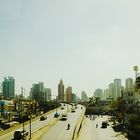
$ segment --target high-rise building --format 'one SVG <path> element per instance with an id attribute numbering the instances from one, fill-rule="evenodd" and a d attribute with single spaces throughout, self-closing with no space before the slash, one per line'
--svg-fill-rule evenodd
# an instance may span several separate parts
<path id="1" fill-rule="evenodd" d="M 88 100 L 88 98 L 85 91 L 82 91 L 81 94 L 81 102 L 87 102 Z"/>
<path id="2" fill-rule="evenodd" d="M 125 90 L 128 91 L 132 91 L 134 87 L 133 80 L 132 78 L 129 78 L 125 80 Z"/>
<path id="3" fill-rule="evenodd" d="M 15 94 L 15 79 L 14 78 L 9 76 L 8 78 L 5 77 L 3 82 L 2 83 L 2 94 L 4 99 L 10 99 L 14 98 Z"/>
<path id="4" fill-rule="evenodd" d="M 114 83 L 110 83 L 108 87 L 109 87 L 109 98 L 115 99 L 113 98 L 115 98 L 114 95 Z"/>
<path id="5" fill-rule="evenodd" d="M 46 94 L 45 93 L 44 83 L 43 82 L 40 82 L 38 84 L 33 84 L 32 88 L 31 87 L 30 95 L 32 99 L 34 99 L 35 101 L 40 102 L 40 101 L 46 101 L 46 98 L 48 98 L 45 96 Z M 46 98 L 45 98 L 46 97 Z"/>
<path id="6" fill-rule="evenodd" d="M 77 100 L 76 94 L 72 93 L 72 102 L 76 103 L 76 98 Z"/>
<path id="7" fill-rule="evenodd" d="M 51 89 L 49 88 L 45 88 L 44 91 L 44 101 L 51 101 Z"/>
<path id="8" fill-rule="evenodd" d="M 106 89 L 105 88 L 103 96 L 103 100 L 107 100 L 109 97 L 109 91 L 110 90 Z"/>
<path id="9" fill-rule="evenodd" d="M 58 100 L 59 102 L 63 102 L 64 100 L 64 87 L 62 79 L 61 79 L 58 85 Z"/>
<path id="10" fill-rule="evenodd" d="M 66 89 L 66 98 L 68 103 L 71 103 L 72 101 L 72 87 L 69 87 L 69 85 Z"/>
<path id="11" fill-rule="evenodd" d="M 94 95 L 96 97 L 100 98 L 101 101 L 103 98 L 103 93 L 102 89 L 99 88 L 95 90 Z"/>
<path id="12" fill-rule="evenodd" d="M 122 88 L 121 83 L 121 79 L 114 79 L 114 100 L 117 100 L 118 97 L 121 97 L 121 90 Z"/>
<path id="13" fill-rule="evenodd" d="M 134 86 L 133 79 L 131 78 L 129 78 L 125 80 L 125 90 L 123 92 L 123 97 L 127 105 L 131 105 L 137 101 L 137 97 L 135 93 L 134 95 Z"/>

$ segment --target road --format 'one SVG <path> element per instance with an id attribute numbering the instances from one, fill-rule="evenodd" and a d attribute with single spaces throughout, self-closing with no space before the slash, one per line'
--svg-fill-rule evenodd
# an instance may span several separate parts
<path id="1" fill-rule="evenodd" d="M 47 124 L 49 124 L 54 118 L 55 120 L 54 115 L 55 111 L 49 114 L 46 113 L 45 115 L 47 115 L 47 120 L 41 121 L 39 119 L 31 123 L 31 125 L 32 135 L 34 133 Z M 1 136 L 0 135 L 0 140 L 10 140 L 14 137 L 13 136 L 15 130 L 13 131 L 8 133 Z M 64 109 L 64 110 L 59 109 L 57 110 L 61 115 L 62 112 L 67 111 L 68 108 L 68 111 L 71 107 L 70 104 L 69 106 L 65 106 Z M 29 124 L 25 126 L 25 129 L 28 133 L 30 131 L 30 127 Z M 17 130 L 23 130 L 23 127 L 16 129 Z"/>
<path id="2" fill-rule="evenodd" d="M 127 138 L 126 138 L 122 135 L 121 135 L 118 133 L 114 132 L 111 126 L 111 124 L 106 128 L 101 128 L 101 124 L 103 120 L 104 121 L 108 119 L 108 117 L 106 116 L 102 116 L 104 117 L 98 117 L 94 119 L 96 120 L 91 120 L 88 118 L 86 118 L 84 126 L 81 131 L 78 140 L 105 140 L 103 139 L 108 140 L 127 140 Z M 96 124 L 98 124 L 98 128 L 96 128 Z"/>
<path id="3" fill-rule="evenodd" d="M 46 139 L 53 140 L 72 140 L 72 138 L 75 126 L 84 109 L 81 109 L 81 105 L 78 105 L 78 109 L 76 109 L 76 112 L 69 112 L 68 115 L 68 119 L 65 121 L 61 121 L 61 120 L 59 121 L 53 126 L 45 133 L 38 139 L 43 140 L 48 140 Z M 71 126 L 69 130 L 67 130 L 67 125 L 69 122 Z"/>

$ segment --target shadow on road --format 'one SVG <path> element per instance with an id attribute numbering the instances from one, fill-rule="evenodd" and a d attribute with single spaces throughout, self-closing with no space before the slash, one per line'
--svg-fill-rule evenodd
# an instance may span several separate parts
<path id="1" fill-rule="evenodd" d="M 115 132 L 122 132 L 123 130 L 123 124 L 116 124 L 116 125 L 112 127 Z"/>

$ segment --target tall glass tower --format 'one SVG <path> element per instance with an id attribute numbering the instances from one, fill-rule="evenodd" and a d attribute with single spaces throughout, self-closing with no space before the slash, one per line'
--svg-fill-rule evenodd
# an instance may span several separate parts
<path id="1" fill-rule="evenodd" d="M 4 81 L 2 83 L 2 94 L 4 99 L 10 99 L 14 98 L 15 94 L 15 79 L 12 77 L 8 76 L 8 78 L 4 77 Z"/>

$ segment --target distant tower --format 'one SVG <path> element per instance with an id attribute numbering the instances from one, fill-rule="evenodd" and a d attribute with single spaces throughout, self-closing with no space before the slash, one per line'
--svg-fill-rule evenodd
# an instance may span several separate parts
<path id="1" fill-rule="evenodd" d="M 87 95 L 85 91 L 82 91 L 81 94 L 81 102 L 87 102 L 88 100 L 88 99 Z"/>
<path id="2" fill-rule="evenodd" d="M 133 81 L 133 79 L 131 78 L 129 78 L 125 80 L 125 90 L 128 91 L 132 91 L 134 86 Z"/>
<path id="3" fill-rule="evenodd" d="M 68 103 L 71 103 L 72 101 L 72 87 L 68 86 L 66 89 L 66 98 Z"/>
<path id="4" fill-rule="evenodd" d="M 15 79 L 12 77 L 8 76 L 8 78 L 5 77 L 3 82 L 2 83 L 2 94 L 4 99 L 10 99 L 14 98 L 15 94 Z"/>
<path id="5" fill-rule="evenodd" d="M 122 88 L 121 83 L 121 79 L 115 79 L 114 82 L 114 99 L 117 100 L 117 98 L 121 96 L 121 90 Z"/>
<path id="6" fill-rule="evenodd" d="M 102 89 L 99 88 L 95 90 L 94 95 L 96 97 L 100 98 L 100 100 L 102 100 L 103 94 L 103 93 Z"/>
<path id="7" fill-rule="evenodd" d="M 109 87 L 109 98 L 115 99 L 114 98 L 114 83 L 110 83 L 108 87 Z"/>
<path id="8" fill-rule="evenodd" d="M 64 87 L 62 79 L 61 79 L 58 85 L 58 100 L 59 102 L 63 102 L 64 100 Z"/>

